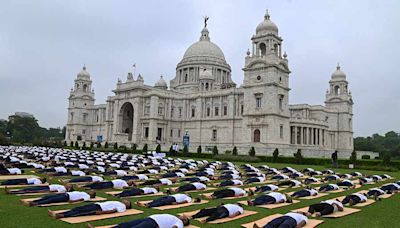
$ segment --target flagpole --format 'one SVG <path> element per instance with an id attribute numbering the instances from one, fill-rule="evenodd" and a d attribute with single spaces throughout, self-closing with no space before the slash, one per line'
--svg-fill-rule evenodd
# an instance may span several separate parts
<path id="1" fill-rule="evenodd" d="M 133 66 L 133 76 L 136 77 L 135 74 L 136 67 L 136 63 L 134 63 Z"/>

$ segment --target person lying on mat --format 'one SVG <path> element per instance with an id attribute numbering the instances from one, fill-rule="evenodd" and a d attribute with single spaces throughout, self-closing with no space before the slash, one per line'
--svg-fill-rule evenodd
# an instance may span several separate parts
<path id="1" fill-rule="evenodd" d="M 351 172 L 352 177 L 361 177 L 364 175 L 362 173 L 358 172 L 353 172 L 352 174 Z"/>
<path id="2" fill-rule="evenodd" d="M 374 180 L 372 178 L 366 177 L 363 177 L 359 178 L 359 184 L 362 185 L 374 183 Z"/>
<path id="3" fill-rule="evenodd" d="M 247 181 L 246 179 L 244 183 L 246 184 L 257 183 L 261 183 L 265 181 L 265 177 L 261 177 L 263 176 L 259 177 L 253 177 L 247 179 Z"/>
<path id="4" fill-rule="evenodd" d="M 326 176 L 323 180 L 324 181 L 329 181 L 327 182 L 332 181 L 336 181 L 340 179 L 341 178 L 337 175 L 328 175 L 330 176 Z"/>
<path id="5" fill-rule="evenodd" d="M 50 173 L 55 176 L 67 175 L 69 170 L 64 167 L 58 166 L 60 167 L 47 168 L 40 171 L 40 173 Z"/>
<path id="6" fill-rule="evenodd" d="M 374 199 L 377 200 L 378 198 L 378 197 L 385 194 L 385 191 L 381 190 L 383 189 L 377 188 L 371 188 L 373 189 L 369 189 L 367 193 L 367 196 L 372 197 L 376 198 Z"/>
<path id="7" fill-rule="evenodd" d="M 372 175 L 371 177 L 375 182 L 382 181 L 383 178 L 381 176 L 377 175 Z"/>
<path id="8" fill-rule="evenodd" d="M 194 176 L 204 176 L 211 177 L 215 175 L 214 171 L 208 170 L 203 170 L 205 171 L 201 171 L 194 173 Z"/>
<path id="9" fill-rule="evenodd" d="M 312 171 L 307 174 L 312 177 L 312 176 L 316 176 L 324 174 L 320 171 Z"/>
<path id="10" fill-rule="evenodd" d="M 176 189 L 175 190 L 171 189 L 171 188 L 166 191 L 168 193 L 166 194 L 171 194 L 173 192 L 178 192 L 180 193 L 190 191 L 200 190 L 204 190 L 208 187 L 204 184 L 199 182 L 195 182 L 193 183 L 185 184 L 181 186 L 180 186 Z"/>
<path id="11" fill-rule="evenodd" d="M 0 169 L 0 175 L 18 175 L 24 173 L 24 171 L 18 168 L 3 168 L 5 169 Z"/>
<path id="12" fill-rule="evenodd" d="M 9 194 L 19 194 L 38 193 L 44 193 L 51 192 L 64 193 L 68 191 L 73 191 L 73 187 L 70 185 L 65 185 L 65 186 L 57 184 L 50 184 L 52 185 L 42 186 L 34 186 L 22 189 L 16 190 L 11 190 L 7 188 L 4 190 Z"/>
<path id="13" fill-rule="evenodd" d="M 362 203 L 367 201 L 367 194 L 354 193 L 345 197 L 342 201 L 342 203 L 343 205 L 348 204 L 351 206 L 355 205 L 359 203 Z"/>
<path id="14" fill-rule="evenodd" d="M 271 184 L 266 184 L 268 185 L 260 186 L 256 186 L 254 192 L 260 193 L 263 192 L 269 192 L 278 190 L 279 187 L 275 185 Z"/>
<path id="15" fill-rule="evenodd" d="M 320 181 L 314 177 L 310 177 L 305 179 L 303 180 L 305 181 L 303 181 L 305 185 L 308 185 L 312 183 L 317 183 Z"/>
<path id="16" fill-rule="evenodd" d="M 86 173 L 80 170 L 71 170 L 70 173 L 72 176 L 82 176 L 80 177 L 85 176 L 86 176 Z"/>
<path id="17" fill-rule="evenodd" d="M 279 174 L 277 175 L 273 176 L 272 175 L 271 180 L 286 180 L 290 179 L 287 175 L 283 174 Z"/>
<path id="18" fill-rule="evenodd" d="M 215 191 L 212 195 L 211 195 L 206 198 L 212 199 L 216 199 L 232 197 L 239 197 L 244 196 L 246 195 L 246 191 L 240 188 L 232 187 L 230 188 L 224 189 Z"/>
<path id="19" fill-rule="evenodd" d="M 236 186 L 243 185 L 243 182 L 240 180 L 227 180 L 223 181 L 218 185 L 222 187 L 223 186 Z"/>
<path id="20" fill-rule="evenodd" d="M 386 174 L 379 175 L 383 178 L 381 179 L 389 179 L 393 178 L 389 175 L 387 174 Z"/>
<path id="21" fill-rule="evenodd" d="M 154 169 L 146 169 L 148 170 L 143 170 L 136 173 L 140 174 L 157 174 L 160 172 L 158 170 Z"/>
<path id="22" fill-rule="evenodd" d="M 301 182 L 297 180 L 287 180 L 283 181 L 277 184 L 279 187 L 284 186 L 293 187 L 297 187 L 301 185 Z"/>
<path id="23" fill-rule="evenodd" d="M 247 202 L 249 206 L 267 205 L 272 204 L 288 203 L 292 203 L 292 199 L 287 197 L 285 196 L 287 195 L 277 192 L 269 192 L 271 193 L 264 194 L 257 197 L 253 200 L 248 200 Z"/>
<path id="24" fill-rule="evenodd" d="M 325 200 L 327 201 L 322 201 L 319 203 L 310 205 L 308 210 L 305 214 L 306 216 L 310 216 L 313 215 L 316 217 L 332 214 L 335 212 L 339 211 L 343 211 L 343 204 L 338 200 Z"/>
<path id="25" fill-rule="evenodd" d="M 94 182 L 101 182 L 105 180 L 102 177 L 98 176 L 82 176 L 84 177 L 80 177 L 74 178 L 68 181 L 70 183 L 76 183 L 89 182 L 93 183 Z"/>
<path id="26" fill-rule="evenodd" d="M 165 196 L 155 199 L 149 203 L 145 203 L 139 202 L 137 203 L 139 206 L 148 207 L 148 208 L 164 206 L 169 205 L 181 204 L 195 202 L 195 203 L 200 202 L 201 202 L 201 199 L 199 198 L 195 198 L 194 200 L 189 196 L 185 194 L 176 194 L 172 195 Z"/>
<path id="27" fill-rule="evenodd" d="M 335 174 L 335 172 L 329 169 L 322 171 L 323 174 L 331 175 Z"/>
<path id="28" fill-rule="evenodd" d="M 245 176 L 248 177 L 264 177 L 265 179 L 265 174 L 258 172 L 253 172 L 249 173 L 246 173 Z"/>
<path id="29" fill-rule="evenodd" d="M 168 172 L 164 174 L 163 173 L 162 178 L 168 178 L 177 177 L 182 178 L 180 177 L 185 177 L 185 174 L 181 172 Z"/>
<path id="30" fill-rule="evenodd" d="M 140 185 L 144 186 L 153 185 L 151 186 L 156 185 L 172 185 L 175 181 L 174 179 L 170 179 L 162 178 L 160 179 L 152 180 L 148 180 L 141 184 Z"/>
<path id="31" fill-rule="evenodd" d="M 144 187 L 140 188 L 133 188 L 127 189 L 123 191 L 122 192 L 115 195 L 115 196 L 120 197 L 128 197 L 132 196 L 147 195 L 155 194 L 159 192 L 159 187 L 154 188 L 150 187 Z"/>
<path id="32" fill-rule="evenodd" d="M 390 184 L 386 184 L 380 187 L 380 189 L 390 194 L 393 193 L 400 191 L 400 185 L 399 185 L 396 183 L 388 183 Z"/>
<path id="33" fill-rule="evenodd" d="M 120 213 L 124 212 L 128 209 L 131 209 L 131 202 L 126 200 L 121 201 L 123 202 L 115 201 L 109 201 L 89 204 L 73 208 L 61 213 L 54 213 L 53 211 L 49 210 L 48 212 L 49 216 L 53 217 L 57 219 L 63 218 L 74 217 L 93 215 L 109 214 L 114 213 Z"/>
<path id="34" fill-rule="evenodd" d="M 128 187 L 133 185 L 134 184 L 133 181 L 125 181 L 120 179 L 116 179 L 116 180 L 107 181 L 97 182 L 92 183 L 84 186 L 84 188 L 97 189 L 106 189 L 110 188 L 119 189 L 128 188 Z"/>
<path id="35" fill-rule="evenodd" d="M 299 172 L 295 172 L 291 174 L 290 173 L 289 177 L 294 179 L 302 177 L 304 177 L 304 174 L 303 174 Z"/>
<path id="36" fill-rule="evenodd" d="M 346 179 L 344 180 L 343 180 L 337 183 L 338 186 L 342 187 L 351 188 L 355 188 L 355 186 L 351 180 Z"/>
<path id="37" fill-rule="evenodd" d="M 291 228 L 298 228 L 302 227 L 306 225 L 308 221 L 308 218 L 303 214 L 302 213 L 290 212 L 291 213 L 286 213 L 286 214 L 276 218 L 267 223 L 266 225 L 262 226 L 264 228 Z M 255 223 L 253 227 L 254 228 L 262 228 L 259 226 Z"/>
<path id="38" fill-rule="evenodd" d="M 199 176 L 197 177 L 193 177 L 185 178 L 181 181 L 192 182 L 203 182 L 203 183 L 211 181 L 210 180 L 210 178 L 203 176 Z"/>
<path id="39" fill-rule="evenodd" d="M 219 179 L 224 180 L 240 179 L 240 176 L 237 174 L 223 174 L 225 175 L 221 175 L 219 178 Z"/>
<path id="40" fill-rule="evenodd" d="M 341 178 L 345 179 L 349 179 L 353 177 L 351 174 L 339 174 L 338 176 Z"/>
<path id="41" fill-rule="evenodd" d="M 303 189 L 295 192 L 290 196 L 293 198 L 299 198 L 303 197 L 314 196 L 318 195 L 318 191 L 316 189 L 312 188 L 305 188 L 307 189 Z"/>
<path id="42" fill-rule="evenodd" d="M 318 191 L 321 192 L 327 192 L 332 191 L 339 190 L 339 186 L 335 184 L 330 184 L 326 185 L 322 185 L 319 189 Z"/>
<path id="43" fill-rule="evenodd" d="M 208 217 L 199 221 L 202 223 L 209 222 L 220 219 L 225 218 L 233 218 L 244 213 L 244 211 L 242 205 L 238 203 L 239 204 L 223 204 L 216 207 L 202 209 L 191 217 L 191 218 L 195 219 L 197 218 Z"/>
<path id="44" fill-rule="evenodd" d="M 127 171 L 123 170 L 110 170 L 112 171 L 107 171 L 104 175 L 114 176 L 115 175 L 121 177 L 128 175 Z"/>
<path id="45" fill-rule="evenodd" d="M 33 206 L 49 204 L 56 203 L 67 202 L 71 203 L 83 201 L 88 201 L 92 198 L 96 198 L 96 192 L 92 191 L 88 193 L 79 191 L 72 191 L 74 192 L 69 192 L 58 194 L 47 195 L 42 197 L 41 198 L 27 203 L 29 206 Z"/>
<path id="46" fill-rule="evenodd" d="M 121 177 L 121 179 L 126 181 L 127 180 L 147 180 L 149 179 L 147 175 L 143 174 L 139 174 L 135 175 L 129 175 Z"/>
<path id="47" fill-rule="evenodd" d="M 155 214 L 146 218 L 142 218 L 118 224 L 119 225 L 111 226 L 111 228 L 133 228 L 137 227 L 148 228 L 182 228 L 186 226 L 190 225 L 190 221 L 187 216 L 184 215 L 178 216 L 167 214 Z M 89 224 L 88 225 L 89 228 L 93 228 L 95 227 Z"/>
<path id="48" fill-rule="evenodd" d="M 15 179 L 11 179 L 1 182 L 1 185 L 37 185 L 46 183 L 47 179 L 44 177 L 40 178 L 27 178 Z"/>

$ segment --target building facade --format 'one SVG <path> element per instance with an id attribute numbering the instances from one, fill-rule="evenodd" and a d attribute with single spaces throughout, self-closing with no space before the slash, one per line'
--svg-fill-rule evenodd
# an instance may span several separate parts
<path id="1" fill-rule="evenodd" d="M 118 80 L 113 96 L 109 96 L 105 104 L 96 105 L 90 75 L 85 67 L 78 73 L 74 87 L 70 92 L 69 101 L 66 141 L 97 141 L 115 143 L 119 145 L 148 144 L 151 148 L 160 143 L 165 149 L 173 143 L 182 143 L 182 136 L 187 133 L 190 137 L 190 147 L 194 150 L 199 144 L 207 150 L 216 144 L 220 150 L 231 150 L 235 145 L 241 153 L 245 153 L 254 145 L 258 154 L 270 154 L 275 148 L 279 148 L 281 154 L 291 154 L 299 148 L 308 156 L 329 156 L 333 150 L 339 150 L 345 156 L 353 150 L 352 107 L 353 103 L 346 76 L 338 65 L 331 77 L 326 95 L 325 105 L 289 104 L 289 79 L 290 71 L 287 55 L 283 51 L 282 39 L 279 35 L 277 26 L 272 22 L 267 12 L 263 20 L 256 28 L 256 32 L 251 38 L 252 50 L 248 50 L 245 57 L 244 76 L 242 84 L 238 86 L 231 80 L 231 67 L 226 61 L 223 51 L 211 41 L 206 24 L 202 30 L 200 39 L 189 47 L 176 67 L 176 74 L 169 84 L 161 76 L 154 86 L 146 85 L 143 76 L 139 74 L 135 80 L 133 73 L 128 73 L 126 81 Z"/>

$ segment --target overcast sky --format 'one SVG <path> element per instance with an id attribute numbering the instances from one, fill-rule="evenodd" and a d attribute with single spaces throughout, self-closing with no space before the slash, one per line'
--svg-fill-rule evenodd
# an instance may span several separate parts
<path id="1" fill-rule="evenodd" d="M 398 132 L 400 127 L 400 76 L 399 72 L 400 48 L 400 0 L 376 0 L 332 0 L 328 1 L 314 0 L 269 1 L 253 0 L 167 0 L 120 1 L 82 0 L 78 1 L 52 0 L 45 1 L 23 0 L 8 1 L 0 0 L 0 120 L 17 111 L 33 113 L 43 127 L 65 126 L 67 116 L 67 99 L 74 79 L 85 63 L 90 73 L 96 95 L 96 103 L 105 103 L 106 96 L 111 96 L 118 78 L 125 80 L 128 72 L 132 71 L 132 64 L 137 63 L 136 73 L 142 73 L 146 84 L 153 85 L 162 73 L 168 81 L 174 77 L 176 64 L 180 61 L 187 47 L 198 40 L 203 26 L 203 15 L 211 17 L 208 24 L 211 40 L 221 47 L 232 70 L 233 79 L 238 85 L 242 84 L 244 59 L 247 49 L 251 47 L 251 38 L 268 8 L 273 21 L 278 25 L 280 36 L 284 39 L 283 50 L 287 52 L 291 71 L 290 80 L 290 103 L 323 104 L 330 76 L 339 61 L 348 79 L 354 102 L 354 130 L 357 137 L 394 130 Z"/>

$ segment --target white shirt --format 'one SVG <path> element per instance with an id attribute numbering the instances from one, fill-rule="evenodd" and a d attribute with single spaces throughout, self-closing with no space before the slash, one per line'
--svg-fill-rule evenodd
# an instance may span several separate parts
<path id="1" fill-rule="evenodd" d="M 314 189 L 306 189 L 310 194 L 310 196 L 313 196 L 318 195 L 318 191 L 317 191 Z"/>
<path id="2" fill-rule="evenodd" d="M 233 180 L 234 179 L 239 179 L 240 177 L 240 176 L 235 174 L 231 174 Z"/>
<path id="3" fill-rule="evenodd" d="M 259 182 L 264 182 L 265 180 L 265 178 L 263 177 L 255 177 L 259 179 Z"/>
<path id="4" fill-rule="evenodd" d="M 63 167 L 55 167 L 54 170 L 58 173 L 67 173 L 67 169 Z"/>
<path id="5" fill-rule="evenodd" d="M 32 185 L 37 185 L 42 184 L 42 181 L 40 179 L 36 178 L 27 178 L 27 184 Z"/>
<path id="6" fill-rule="evenodd" d="M 303 214 L 290 212 L 290 213 L 285 214 L 285 216 L 288 216 L 296 220 L 297 225 L 298 225 L 303 221 L 307 222 L 306 223 L 308 222 L 308 218 L 305 216 Z"/>
<path id="7" fill-rule="evenodd" d="M 208 182 L 211 180 L 209 178 L 202 176 L 200 176 L 198 177 L 200 181 L 204 182 Z"/>
<path id="8" fill-rule="evenodd" d="M 75 170 L 71 171 L 71 174 L 74 176 L 85 176 L 86 174 L 82 171 L 73 171 Z"/>
<path id="9" fill-rule="evenodd" d="M 243 208 L 235 204 L 226 204 L 221 206 L 225 207 L 228 210 L 229 214 L 229 216 L 232 216 L 238 212 L 240 212 L 240 214 L 243 214 L 244 212 Z"/>
<path id="10" fill-rule="evenodd" d="M 351 195 L 358 196 L 356 197 L 360 198 L 360 202 L 364 202 L 367 201 L 367 197 L 365 195 L 358 193 L 354 193 Z"/>
<path id="11" fill-rule="evenodd" d="M 274 191 L 278 189 L 279 187 L 275 185 L 269 184 L 265 186 L 267 186 L 272 190 L 270 191 Z"/>
<path id="12" fill-rule="evenodd" d="M 117 201 L 106 201 L 108 202 L 97 203 L 101 208 L 102 211 L 106 211 L 117 210 L 117 212 L 124 212 L 126 211 L 126 207 L 125 204 L 122 203 Z"/>
<path id="13" fill-rule="evenodd" d="M 118 179 L 110 181 L 113 183 L 113 188 L 118 189 L 124 189 L 122 188 L 127 187 L 129 186 L 126 181 Z"/>
<path id="14" fill-rule="evenodd" d="M 335 184 L 328 184 L 334 188 L 334 190 L 338 190 L 339 188 L 339 186 Z"/>
<path id="15" fill-rule="evenodd" d="M 175 198 L 176 203 L 182 203 L 186 202 L 188 203 L 192 201 L 192 198 L 184 194 L 173 194 L 175 195 L 170 195 Z"/>
<path id="16" fill-rule="evenodd" d="M 148 176 L 144 174 L 139 174 L 135 175 L 137 176 L 139 180 L 148 180 Z"/>
<path id="17" fill-rule="evenodd" d="M 297 180 L 292 180 L 290 181 L 296 185 L 293 186 L 297 186 L 301 185 L 301 182 Z"/>
<path id="18" fill-rule="evenodd" d="M 196 182 L 195 182 L 191 184 L 195 186 L 197 190 L 201 190 L 206 189 L 206 185 L 202 183 Z"/>
<path id="19" fill-rule="evenodd" d="M 123 176 L 127 175 L 127 172 L 123 170 L 115 170 L 115 171 L 118 177 L 119 176 Z"/>
<path id="20" fill-rule="evenodd" d="M 175 226 L 175 227 L 179 228 L 183 228 L 184 226 L 182 221 L 177 217 L 173 215 L 167 214 L 155 214 L 148 217 L 152 219 L 153 219 L 157 224 L 159 228 L 171 228 Z"/>
<path id="21" fill-rule="evenodd" d="M 323 203 L 327 203 L 333 206 L 334 208 L 334 212 L 337 212 L 338 210 L 337 204 L 338 205 L 343 208 L 343 204 L 340 202 L 336 200 L 327 200 L 325 201 L 320 202 Z"/>
<path id="22" fill-rule="evenodd" d="M 243 185 L 243 182 L 239 180 L 232 180 L 233 184 L 236 185 Z"/>
<path id="23" fill-rule="evenodd" d="M 21 174 L 22 173 L 20 169 L 18 168 L 8 168 L 10 169 L 6 169 L 8 170 L 10 174 Z"/>
<path id="24" fill-rule="evenodd" d="M 143 190 L 144 194 L 154 194 L 158 192 L 157 189 L 149 187 L 144 187 L 140 189 Z"/>
<path id="25" fill-rule="evenodd" d="M 100 182 L 104 180 L 102 177 L 98 176 L 91 176 L 93 182 Z"/>
<path id="26" fill-rule="evenodd" d="M 286 201 L 286 196 L 283 194 L 276 192 L 271 192 L 266 195 L 268 195 L 274 198 L 276 202 L 277 203 L 283 200 L 284 201 Z"/>
<path id="27" fill-rule="evenodd" d="M 66 190 L 65 186 L 56 184 L 51 184 L 53 185 L 49 185 L 49 189 L 51 192 L 55 192 L 62 193 L 66 192 Z"/>
<path id="28" fill-rule="evenodd" d="M 246 191 L 240 188 L 228 188 L 234 191 L 235 195 L 236 196 L 245 195 L 246 193 Z"/>
<path id="29" fill-rule="evenodd" d="M 161 179 L 160 180 L 161 184 L 166 185 L 172 185 L 172 181 L 168 179 L 163 178 Z"/>
<path id="30" fill-rule="evenodd" d="M 386 193 L 382 190 L 378 188 L 373 188 L 368 191 L 377 191 L 381 193 L 382 194 Z"/>
<path id="31" fill-rule="evenodd" d="M 75 191 L 71 192 L 69 192 L 65 193 L 69 196 L 69 200 L 72 201 L 82 200 L 83 198 L 83 201 L 87 201 L 90 200 L 90 195 L 85 192 Z"/>

